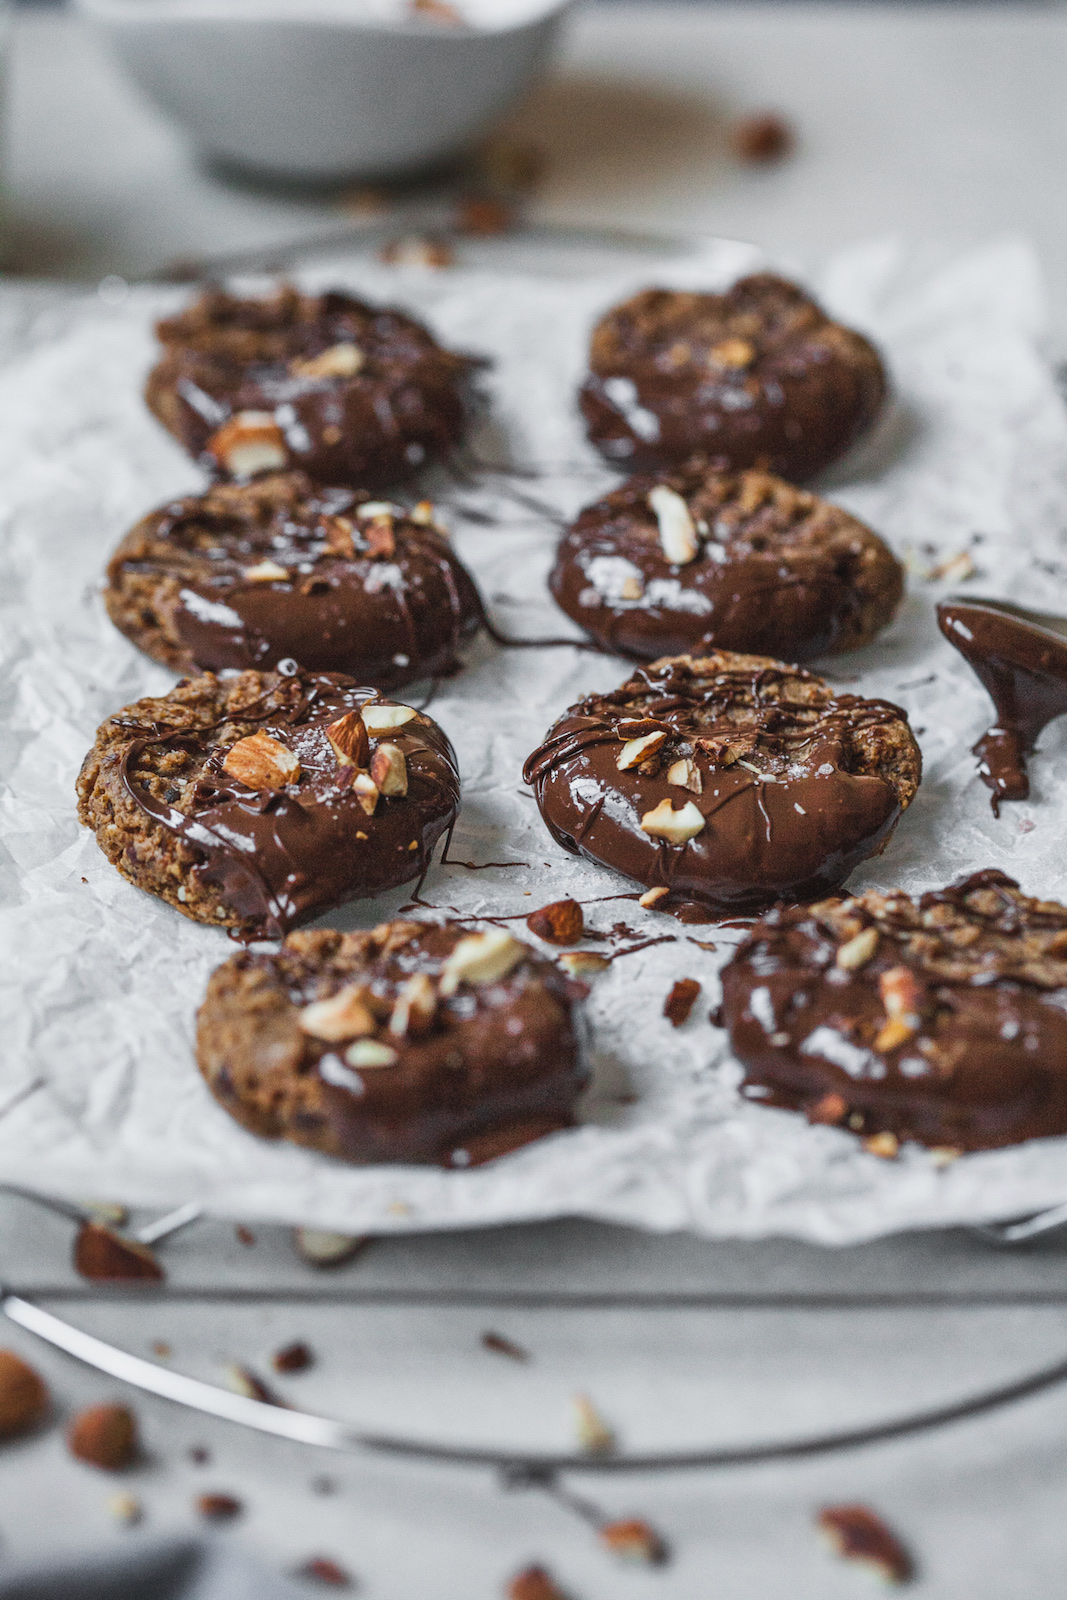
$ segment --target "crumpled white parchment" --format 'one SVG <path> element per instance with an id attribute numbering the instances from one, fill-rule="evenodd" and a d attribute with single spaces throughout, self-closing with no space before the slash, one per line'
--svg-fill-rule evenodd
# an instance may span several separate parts
<path id="1" fill-rule="evenodd" d="M 233 951 L 221 933 L 193 924 L 122 881 L 75 818 L 73 782 L 97 725 L 110 711 L 173 682 L 110 627 L 97 590 L 104 560 L 127 527 L 150 506 L 198 486 L 198 473 L 144 409 L 139 389 L 153 354 L 150 321 L 179 298 L 169 291 L 134 290 L 117 306 L 89 295 L 4 288 L 0 303 L 0 526 L 2 530 L 2 966 L 4 1045 L 0 1062 L 0 1178 L 54 1192 L 164 1205 L 196 1196 L 217 1213 L 363 1231 L 421 1229 L 575 1214 L 718 1236 L 784 1234 L 839 1244 L 894 1231 L 1020 1213 L 1067 1199 L 1067 1137 L 961 1159 L 945 1170 L 916 1148 L 890 1163 L 866 1154 L 850 1135 L 739 1101 L 739 1070 L 706 1014 L 718 997 L 717 966 L 741 936 L 735 931 L 685 927 L 622 900 L 587 908 L 597 927 L 622 919 L 649 936 L 676 932 L 678 940 L 620 960 L 596 981 L 589 1004 L 597 1069 L 581 1126 L 481 1169 L 355 1168 L 243 1133 L 207 1094 L 192 1060 L 193 1016 L 210 970 Z M 1067 610 L 1067 419 L 1035 344 L 1042 324 L 1040 279 L 1029 248 L 1009 240 L 932 268 L 893 242 L 851 250 L 810 276 L 829 308 L 873 334 L 891 364 L 898 399 L 880 433 L 825 488 L 926 567 L 966 549 L 979 569 L 966 588 Z M 590 323 L 614 299 L 648 282 L 721 285 L 759 261 L 751 248 L 716 242 L 691 259 L 575 281 L 464 271 L 427 276 L 349 262 L 318 276 L 421 310 L 448 343 L 493 355 L 493 412 L 477 443 L 482 456 L 542 464 L 546 475 L 443 488 L 444 497 L 498 516 L 495 527 L 449 513 L 458 545 L 504 630 L 542 636 L 572 631 L 544 590 L 556 532 L 515 490 L 571 513 L 612 481 L 584 443 L 572 401 Z M 1032 767 L 1033 798 L 993 816 L 969 749 L 991 718 L 981 687 L 935 629 L 933 603 L 950 585 L 913 576 L 901 615 L 874 648 L 826 664 L 832 678 L 907 707 L 924 751 L 925 781 L 885 855 L 854 874 L 854 888 L 895 885 L 918 892 L 985 865 L 1002 866 L 1032 892 L 1067 898 L 1067 731 L 1053 724 Z M 465 798 L 452 854 L 463 860 L 528 862 L 512 869 L 435 868 L 424 891 L 430 901 L 468 913 L 525 911 L 568 892 L 586 900 L 632 887 L 608 870 L 569 858 L 552 843 L 520 778 L 522 761 L 560 710 L 583 693 L 622 682 L 627 664 L 566 649 L 503 652 L 481 639 L 431 707 L 460 752 Z M 704 984 L 691 1021 L 675 1032 L 660 1014 L 668 987 L 682 974 Z M 344 927 L 371 926 L 409 898 L 406 890 L 324 918 Z M 715 940 L 713 955 L 686 937 Z"/>

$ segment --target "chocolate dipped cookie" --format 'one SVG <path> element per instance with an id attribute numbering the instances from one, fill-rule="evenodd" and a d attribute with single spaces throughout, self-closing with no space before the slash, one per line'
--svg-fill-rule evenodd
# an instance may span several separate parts
<path id="1" fill-rule="evenodd" d="M 702 658 L 668 657 L 640 669 L 614 693 L 590 695 L 562 715 L 523 769 L 551 835 L 566 849 L 603 863 L 649 887 L 667 887 L 675 904 L 694 902 L 724 912 L 762 910 L 776 901 L 812 899 L 841 884 L 858 862 L 882 851 L 920 783 L 921 757 L 903 711 L 887 702 L 838 693 L 814 674 L 765 657 L 717 652 Z"/>
<path id="2" fill-rule="evenodd" d="M 147 379 L 145 398 L 152 412 L 194 458 L 212 473 L 244 480 L 261 472 L 300 468 L 319 483 L 375 489 L 401 482 L 457 444 L 466 425 L 465 393 L 475 362 L 441 347 L 422 324 L 396 309 L 375 307 L 338 290 L 311 297 L 286 284 L 268 298 L 240 298 L 213 287 L 183 312 L 156 325 L 165 352 Z"/>
<path id="3" fill-rule="evenodd" d="M 279 661 L 293 660 L 312 671 L 345 672 L 362 684 L 385 688 L 456 670 L 461 643 L 479 628 L 483 610 L 474 582 L 433 520 L 432 507 L 422 503 L 409 512 L 384 501 L 360 501 L 351 489 L 315 489 L 304 473 L 269 475 L 246 484 L 216 483 L 201 495 L 185 497 L 148 514 L 122 541 L 108 566 L 104 599 L 114 624 L 152 658 L 179 673 L 236 668 L 275 669 Z"/>
<path id="4" fill-rule="evenodd" d="M 762 471 L 720 472 L 692 464 L 669 474 L 636 477 L 581 512 L 560 543 L 549 586 L 559 606 L 606 650 L 645 660 L 666 654 L 701 653 L 712 648 L 770 654 L 800 661 L 863 646 L 890 621 L 903 594 L 903 569 L 881 538 L 845 511 Z"/>
<path id="5" fill-rule="evenodd" d="M 466 925 L 393 921 L 365 933 L 308 931 L 290 935 L 275 954 L 238 953 L 213 973 L 198 1017 L 197 1058 L 213 1095 L 244 1127 L 261 1136 L 286 1138 L 352 1162 L 435 1162 L 468 1167 L 574 1123 L 575 1105 L 587 1081 L 574 985 L 550 962 L 502 929 L 476 932 Z"/>
<path id="6" fill-rule="evenodd" d="M 745 1093 L 763 1103 L 804 1111 L 811 1121 L 836 1125 L 866 1136 L 878 1154 L 892 1155 L 903 1140 L 956 1151 L 987 1149 L 1067 1132 L 1067 905 L 1028 897 L 1001 871 L 985 870 L 916 900 L 900 890 L 775 911 L 751 931 L 723 972 L 723 1015 L 734 1051 L 746 1068 Z"/>
<path id="7" fill-rule="evenodd" d="M 757 466 L 801 483 L 843 455 L 876 420 L 887 394 L 886 373 L 876 348 L 862 335 L 834 321 L 798 286 L 768 273 L 744 278 L 723 294 L 647 289 L 607 313 L 593 330 L 589 372 L 578 396 L 590 439 L 611 463 L 641 470 L 660 470 L 699 454 L 715 467 L 735 469 Z"/>
<path id="8" fill-rule="evenodd" d="M 181 682 L 164 697 L 140 699 L 103 723 L 78 779 L 79 818 L 94 831 L 104 853 L 127 879 L 195 920 L 230 929 L 244 938 L 271 938 L 343 901 L 372 895 L 423 875 L 439 838 L 452 826 L 459 806 L 459 781 L 454 752 L 444 732 L 429 718 L 341 675 L 296 670 L 293 674 L 249 672 L 222 679 L 210 673 Z"/>

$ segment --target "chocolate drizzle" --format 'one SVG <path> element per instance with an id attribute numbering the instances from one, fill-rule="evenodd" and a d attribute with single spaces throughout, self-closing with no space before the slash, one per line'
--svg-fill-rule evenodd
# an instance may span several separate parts
<path id="1" fill-rule="evenodd" d="M 614 694 L 591 697 L 570 709 L 526 762 L 524 772 L 551 833 L 565 849 L 596 859 L 649 886 L 665 885 L 680 899 L 730 911 L 763 908 L 781 898 L 810 898 L 840 884 L 857 863 L 883 847 L 918 784 L 920 759 L 902 711 L 886 702 L 834 694 L 819 678 L 764 658 L 720 654 L 703 660 L 681 657 L 642 668 Z M 651 836 L 640 827 L 642 817 L 666 799 L 676 811 L 690 801 L 705 819 L 702 830 L 681 846 Z M 669 738 L 651 762 L 620 772 L 617 763 L 623 741 L 660 727 Z M 689 759 L 698 771 L 697 787 L 681 787 L 666 776 L 678 759 Z"/>
<path id="2" fill-rule="evenodd" d="M 138 810 L 192 853 L 186 883 L 216 901 L 227 915 L 218 919 L 248 938 L 275 938 L 308 917 L 353 896 L 369 896 L 424 874 L 437 841 L 454 819 L 459 804 L 459 783 L 452 746 L 438 726 L 422 715 L 389 732 L 388 738 L 404 752 L 408 777 L 407 794 L 381 800 L 369 817 L 352 792 L 353 767 L 340 766 L 325 734 L 326 726 L 351 711 L 383 702 L 380 695 L 337 675 L 298 672 L 294 678 L 273 680 L 257 703 L 231 709 L 223 722 L 193 728 L 155 723 L 122 740 L 116 754 L 122 788 Z M 223 766 L 229 748 L 254 727 L 277 739 L 300 758 L 299 781 L 281 790 L 254 791 L 227 776 Z M 183 791 L 181 808 L 156 792 L 139 770 L 150 747 L 156 772 L 166 751 L 186 750 L 194 758 L 195 772 Z M 288 681 L 298 692 L 278 702 L 277 686 Z M 132 734 L 137 723 L 119 724 Z"/>
<path id="3" fill-rule="evenodd" d="M 881 1134 L 956 1151 L 993 1148 L 1031 1138 L 1067 1133 L 1067 906 L 1029 898 L 1002 872 L 989 868 L 915 901 L 899 891 L 776 911 L 755 927 L 723 971 L 724 1017 L 733 1049 L 746 1068 L 746 1091 L 762 1103 L 802 1110 L 814 1121 L 835 1124 L 867 1136 Z"/>
<path id="4" fill-rule="evenodd" d="M 1038 612 L 1003 601 L 950 597 L 937 606 L 940 630 L 974 670 L 993 701 L 997 720 L 972 749 L 979 759 L 979 776 L 993 792 L 991 805 L 998 817 L 1000 801 L 1028 799 L 1030 788 L 1025 759 L 1033 752 L 1038 736 L 1049 722 L 1067 713 L 1067 619 Z"/>

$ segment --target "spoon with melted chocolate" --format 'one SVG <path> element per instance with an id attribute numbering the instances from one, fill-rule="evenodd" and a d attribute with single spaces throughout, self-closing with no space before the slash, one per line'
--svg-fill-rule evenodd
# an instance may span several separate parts
<path id="1" fill-rule="evenodd" d="M 992 791 L 992 809 L 998 817 L 1001 800 L 1025 800 L 1031 793 L 1025 760 L 1034 750 L 1037 738 L 1049 722 L 1067 713 L 1067 618 L 1030 610 L 1009 602 L 952 596 L 938 604 L 937 617 L 941 632 L 971 666 L 992 699 L 997 720 L 972 749 L 979 759 L 979 775 Z"/>

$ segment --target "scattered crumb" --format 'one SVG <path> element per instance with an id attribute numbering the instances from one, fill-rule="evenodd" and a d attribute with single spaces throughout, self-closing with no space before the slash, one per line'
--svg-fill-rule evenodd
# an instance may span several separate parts
<path id="1" fill-rule="evenodd" d="M 577 1435 L 581 1449 L 587 1453 L 596 1455 L 609 1454 L 614 1451 L 616 1443 L 614 1432 L 600 1415 L 590 1398 L 581 1392 L 573 1397 Z"/>
<path id="2" fill-rule="evenodd" d="M 223 1521 L 230 1520 L 240 1515 L 243 1510 L 242 1502 L 234 1496 L 222 1493 L 208 1493 L 197 1496 L 194 1502 L 194 1507 L 199 1515 L 209 1521 Z"/>
<path id="3" fill-rule="evenodd" d="M 280 1404 L 278 1398 L 256 1373 L 246 1366 L 231 1362 L 225 1369 L 226 1386 L 233 1392 L 247 1398 L 274 1405 Z"/>
<path id="4" fill-rule="evenodd" d="M 612 1554 L 623 1560 L 637 1564 L 654 1565 L 663 1564 L 667 1558 L 667 1549 L 663 1540 L 648 1523 L 637 1519 L 628 1519 L 602 1524 L 598 1530 L 600 1541 Z"/>
<path id="5" fill-rule="evenodd" d="M 140 1501 L 132 1494 L 127 1492 L 121 1492 L 110 1496 L 106 1504 L 107 1510 L 112 1519 L 131 1527 L 143 1519 L 143 1508 Z"/>
<path id="6" fill-rule="evenodd" d="M 487 1331 L 481 1335 L 481 1342 L 484 1348 L 507 1357 L 521 1363 L 529 1361 L 530 1357 L 529 1352 L 517 1343 L 494 1331 Z"/>
<path id="7" fill-rule="evenodd" d="M 313 1364 L 314 1357 L 307 1343 L 298 1341 L 277 1350 L 271 1358 L 272 1367 L 279 1373 L 289 1373 L 305 1370 Z"/>
<path id="8" fill-rule="evenodd" d="M 735 123 L 731 133 L 731 144 L 735 154 L 745 161 L 755 163 L 771 163 L 782 159 L 793 151 L 795 144 L 795 134 L 789 122 L 777 113 L 767 112 L 748 116 Z"/>
<path id="9" fill-rule="evenodd" d="M 835 1554 L 844 1559 L 869 1568 L 873 1574 L 889 1584 L 905 1584 L 914 1576 L 914 1564 L 910 1556 L 896 1536 L 880 1518 L 866 1506 L 857 1504 L 822 1508 L 817 1517 L 817 1526 Z"/>
<path id="10" fill-rule="evenodd" d="M 195 1465 L 201 1466 L 209 1463 L 211 1459 L 211 1454 L 210 1450 L 203 1446 L 191 1446 L 187 1452 L 189 1460 Z"/>
<path id="11" fill-rule="evenodd" d="M 351 1588 L 353 1583 L 351 1575 L 341 1566 L 329 1558 L 321 1557 L 312 1557 L 293 1570 L 293 1576 L 302 1580 L 339 1588 Z"/>
<path id="12" fill-rule="evenodd" d="M 248 1248 L 253 1247 L 256 1243 L 256 1238 L 254 1233 L 246 1226 L 238 1223 L 235 1227 L 235 1235 L 239 1243 Z"/>
<path id="13" fill-rule="evenodd" d="M 457 204 L 456 229 L 463 234 L 479 237 L 499 236 L 512 230 L 517 222 L 514 208 L 502 201 L 482 195 L 469 195 L 461 198 Z"/>
<path id="14" fill-rule="evenodd" d="M 168 1342 L 161 1340 L 157 1340 L 152 1343 L 151 1348 L 154 1355 L 161 1360 L 170 1360 L 173 1354 L 172 1346 Z"/>
<path id="15" fill-rule="evenodd" d="M 566 1596 L 546 1570 L 538 1564 L 528 1568 L 519 1573 L 509 1582 L 505 1591 L 506 1600 L 567 1600 Z"/>

